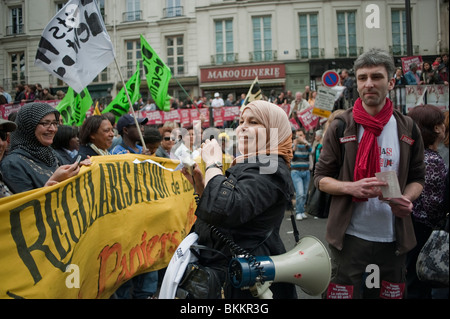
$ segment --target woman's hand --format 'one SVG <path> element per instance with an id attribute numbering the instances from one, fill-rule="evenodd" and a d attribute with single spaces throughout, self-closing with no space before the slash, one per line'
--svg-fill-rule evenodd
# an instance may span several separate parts
<path id="1" fill-rule="evenodd" d="M 222 163 L 222 152 L 221 147 L 218 143 L 216 139 L 212 139 L 212 140 L 207 139 L 202 145 L 201 151 L 201 155 L 203 160 L 206 164 L 206 167 L 218 161 Z"/>
<path id="2" fill-rule="evenodd" d="M 49 179 L 44 186 L 51 186 L 63 181 L 76 175 L 79 173 L 80 169 L 79 163 L 76 162 L 70 165 L 63 165 L 57 168 L 53 174 Z"/>
<path id="3" fill-rule="evenodd" d="M 189 173 L 187 168 L 183 167 L 181 171 L 182 173 L 191 184 L 195 186 L 195 190 L 198 195 L 201 196 L 205 187 L 204 178 L 203 180 L 203 175 L 197 164 L 195 164 L 193 168 L 192 175 Z"/>

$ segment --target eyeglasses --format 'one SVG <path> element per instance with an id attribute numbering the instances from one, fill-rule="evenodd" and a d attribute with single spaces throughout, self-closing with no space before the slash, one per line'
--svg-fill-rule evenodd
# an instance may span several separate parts
<path id="1" fill-rule="evenodd" d="M 8 132 L 0 130 L 0 139 L 4 141 L 5 141 L 7 140 Z"/>
<path id="2" fill-rule="evenodd" d="M 168 141 L 172 140 L 173 142 L 174 139 L 170 137 L 163 137 L 164 141 Z"/>
<path id="3" fill-rule="evenodd" d="M 48 121 L 44 122 L 39 122 L 38 124 L 43 126 L 44 128 L 48 128 L 52 125 L 56 128 L 58 128 L 59 124 L 59 122 L 55 121 L 49 122 L 51 121 Z"/>

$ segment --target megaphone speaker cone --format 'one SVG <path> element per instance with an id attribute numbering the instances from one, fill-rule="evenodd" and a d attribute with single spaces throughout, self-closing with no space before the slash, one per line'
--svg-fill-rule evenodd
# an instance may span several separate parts
<path id="1" fill-rule="evenodd" d="M 292 283 L 300 287 L 306 293 L 312 296 L 321 295 L 327 288 L 331 278 L 331 264 L 329 255 L 327 249 L 320 240 L 313 236 L 304 236 L 293 249 L 286 253 L 278 256 L 270 256 L 275 266 L 275 273 L 274 282 L 285 282 Z"/>

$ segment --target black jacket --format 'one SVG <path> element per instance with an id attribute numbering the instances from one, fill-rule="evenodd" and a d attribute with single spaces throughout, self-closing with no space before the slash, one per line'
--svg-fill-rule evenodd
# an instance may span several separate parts
<path id="1" fill-rule="evenodd" d="M 221 235 L 231 239 L 239 246 L 255 256 L 262 255 L 269 256 L 283 254 L 286 250 L 279 234 L 281 223 L 293 197 L 294 191 L 289 168 L 281 157 L 276 156 L 271 158 L 270 165 L 276 169 L 272 174 L 263 174 L 260 168 L 268 166 L 260 162 L 252 163 L 252 158 L 230 168 L 226 171 L 226 176 L 218 175 L 209 181 L 203 193 L 196 211 L 197 220 L 194 226 L 194 230 L 199 236 L 198 244 L 217 250 L 228 256 L 232 255 L 229 247 L 209 225 L 213 225 Z M 215 268 L 219 268 L 226 273 L 229 260 L 225 259 L 219 254 L 206 250 L 200 250 L 202 258 L 209 265 Z M 276 292 L 276 287 L 271 287 L 275 297 L 295 298 L 295 288 L 283 289 L 282 295 Z M 242 293 L 235 289 L 232 297 L 247 298 L 250 294 Z"/>
<path id="2" fill-rule="evenodd" d="M 90 146 L 86 145 L 80 145 L 79 152 L 78 150 L 78 155 L 80 155 L 82 160 L 86 159 L 89 154 L 90 157 L 94 156 L 96 156 L 100 155 L 96 153 Z"/>

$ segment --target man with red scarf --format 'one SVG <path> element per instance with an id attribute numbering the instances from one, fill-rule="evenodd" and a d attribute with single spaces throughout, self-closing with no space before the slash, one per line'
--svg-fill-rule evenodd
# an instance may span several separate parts
<path id="1" fill-rule="evenodd" d="M 361 55 L 355 62 L 354 68 L 359 96 L 353 107 L 337 117 L 330 125 L 324 137 L 322 153 L 316 166 L 314 177 L 315 185 L 321 190 L 333 195 L 327 224 L 326 239 L 330 246 L 333 268 L 331 281 L 327 293 L 327 298 L 405 298 L 405 267 L 406 253 L 414 247 L 416 243 L 411 217 L 413 202 L 422 192 L 425 177 L 424 148 L 419 130 L 412 120 L 393 108 L 392 101 L 386 97 L 395 84 L 393 76 L 395 69 L 393 58 L 387 52 L 377 49 L 373 49 Z M 394 171 L 398 178 L 400 189 L 402 194 L 400 198 L 390 199 L 383 198 L 381 188 L 388 185 L 376 178 L 376 172 Z M 345 126 L 343 134 L 339 136 L 339 126 L 343 121 Z"/>

